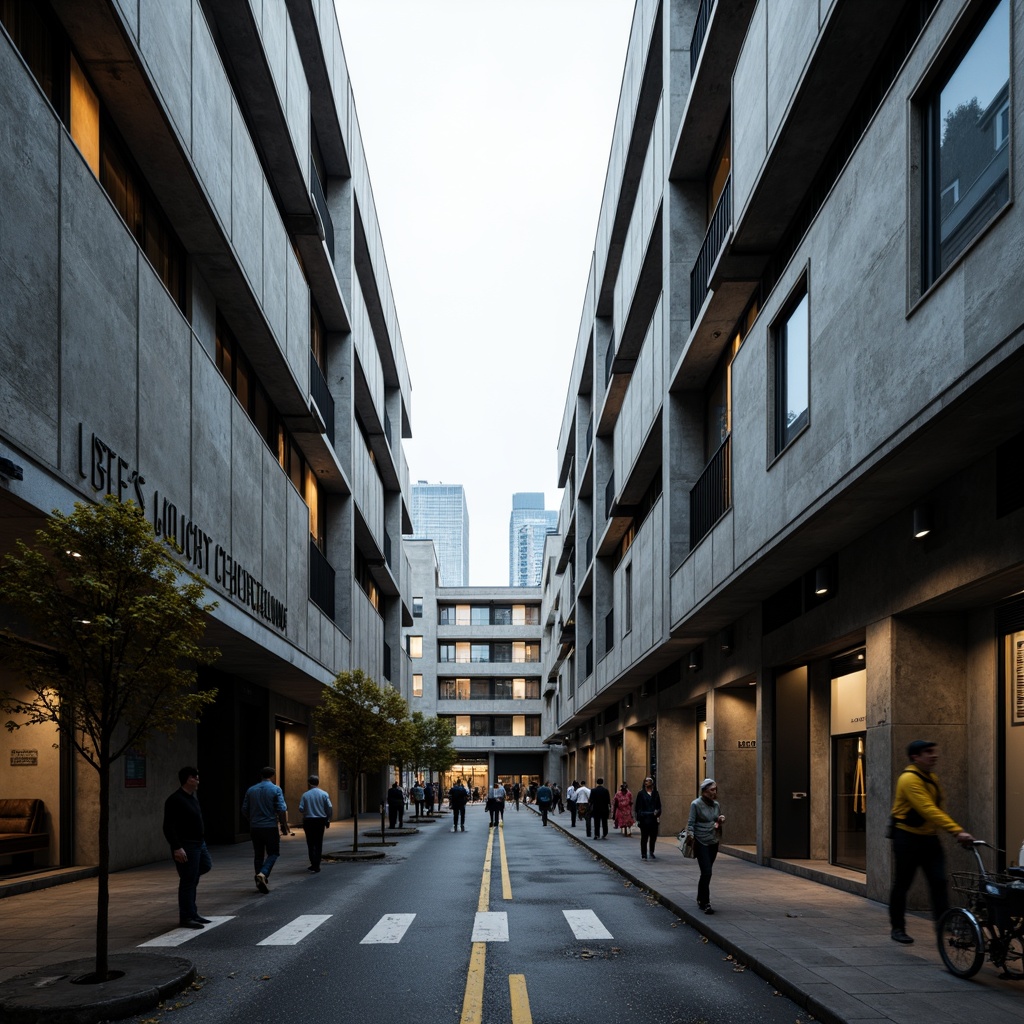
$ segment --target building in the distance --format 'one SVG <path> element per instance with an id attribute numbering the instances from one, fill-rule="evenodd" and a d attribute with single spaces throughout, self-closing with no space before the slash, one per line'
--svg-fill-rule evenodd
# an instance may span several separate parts
<path id="1" fill-rule="evenodd" d="M 544 545 L 548 533 L 557 531 L 558 511 L 544 509 L 545 495 L 541 492 L 522 492 L 513 494 L 509 526 L 509 587 L 534 587 L 540 585 Z"/>
<path id="2" fill-rule="evenodd" d="M 411 529 L 402 439 L 410 435 L 410 380 L 336 15 L 331 3 L 123 2 L 116 0 L 8 0 L 0 5 L 0 99 L 5 143 L 0 162 L 0 553 L 32 534 L 50 512 L 112 493 L 135 499 L 159 534 L 174 539 L 217 603 L 205 632 L 222 656 L 199 680 L 219 696 L 198 722 L 136 753 L 110 795 L 114 867 L 167 857 L 160 826 L 163 803 L 183 763 L 199 766 L 208 839 L 227 843 L 245 835 L 240 794 L 274 764 L 293 816 L 310 771 L 317 772 L 342 817 L 358 784 L 316 748 L 312 710 L 338 671 L 359 667 L 378 680 L 400 686 L 402 625 L 412 619 L 401 537 Z M 96 864 L 96 775 L 65 745 L 55 751 L 52 727 L 26 725 L 0 742 L 0 797 L 42 799 L 50 843 L 36 867 Z M 0 584 L 0 692 L 26 693 L 4 656 L 3 635 L 35 639 L 3 612 Z"/>
<path id="3" fill-rule="evenodd" d="M 469 586 L 469 516 L 464 487 L 460 484 L 433 484 L 421 480 L 411 486 L 412 538 L 434 540 L 440 572 L 442 586 Z"/>
<path id="4" fill-rule="evenodd" d="M 558 758 L 542 735 L 541 588 L 447 587 L 440 583 L 434 546 L 431 541 L 406 540 L 405 548 L 410 565 L 413 608 L 413 625 L 405 629 L 409 710 L 451 721 L 459 760 L 448 778 L 462 777 L 470 787 L 485 788 L 489 779 L 501 778 L 505 783 L 538 781 L 558 770 Z"/>
<path id="5" fill-rule="evenodd" d="M 561 531 L 543 607 L 551 638 L 543 685 L 553 690 L 546 736 L 568 742 L 564 774 L 637 782 L 655 774 L 664 803 L 663 831 L 680 829 L 703 776 L 715 777 L 728 815 L 727 851 L 883 900 L 891 882 L 892 844 L 885 838 L 893 786 L 914 738 L 939 742 L 947 809 L 954 819 L 1015 857 L 1024 831 L 1024 382 L 1024 203 L 1024 119 L 1019 114 L 1024 3 L 996 0 L 640 0 L 636 5 L 607 177 L 558 445 Z"/>

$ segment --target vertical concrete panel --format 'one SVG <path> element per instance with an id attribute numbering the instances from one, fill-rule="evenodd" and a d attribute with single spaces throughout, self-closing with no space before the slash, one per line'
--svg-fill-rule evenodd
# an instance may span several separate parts
<path id="1" fill-rule="evenodd" d="M 195 469 L 191 482 L 192 492 L 191 511 L 197 522 L 209 524 L 204 528 L 226 547 L 230 544 L 231 528 L 232 450 L 232 410 L 236 404 L 228 384 L 203 349 L 194 345 L 192 354 L 191 461 Z"/>
<path id="2" fill-rule="evenodd" d="M 231 188 L 232 182 L 232 123 L 233 95 L 217 50 L 199 6 L 195 10 L 192 61 L 192 116 L 193 132 L 191 148 L 193 162 L 223 230 L 230 237 L 232 226 Z"/>
<path id="3" fill-rule="evenodd" d="M 283 349 L 286 344 L 288 324 L 288 273 L 287 262 L 291 253 L 291 246 L 272 196 L 267 188 L 264 195 L 264 217 L 263 228 L 265 242 L 263 252 L 263 311 L 280 345 Z"/>
<path id="4" fill-rule="evenodd" d="M 262 487 L 262 531 L 261 535 L 262 559 L 262 581 L 279 600 L 284 600 L 288 581 L 287 547 L 280 540 L 287 535 L 287 499 L 292 487 L 273 453 L 265 445 L 261 445 L 263 482 Z"/>
<path id="5" fill-rule="evenodd" d="M 137 40 L 139 31 L 139 0 L 114 0 L 123 24 L 129 34 L 133 39 Z"/>
<path id="6" fill-rule="evenodd" d="M 258 0 L 250 0 L 256 25 L 259 25 L 263 48 L 267 63 L 274 81 L 282 108 L 286 107 L 287 89 L 287 55 L 286 40 L 290 29 L 286 4 L 274 0 L 260 4 Z"/>
<path id="7" fill-rule="evenodd" d="M 140 3 L 139 15 L 138 45 L 166 111 L 185 146 L 190 148 L 192 140 L 191 124 L 192 102 L 192 63 L 191 52 L 193 0 L 161 0 L 160 3 Z"/>
<path id="8" fill-rule="evenodd" d="M 769 141 L 774 139 L 805 67 L 818 35 L 818 15 L 812 3 L 766 3 L 761 5 L 766 12 L 767 26 L 767 128 Z"/>
<path id="9" fill-rule="evenodd" d="M 288 638 L 300 645 L 307 634 L 307 619 L 310 607 L 309 594 L 309 511 L 303 499 L 292 486 L 286 488 L 287 502 L 287 531 L 285 539 L 288 577 L 287 582 Z"/>
<path id="10" fill-rule="evenodd" d="M 310 94 L 297 44 L 289 22 L 287 29 L 285 42 L 287 61 L 287 84 L 286 113 L 293 145 L 299 160 L 305 182 L 309 187 L 311 145 L 310 140 Z"/>
<path id="11" fill-rule="evenodd" d="M 147 261 L 139 259 L 139 419 L 138 467 L 146 478 L 145 494 L 150 497 L 156 490 L 175 503 L 182 514 L 191 514 L 191 463 L 187 455 L 191 448 L 192 402 L 191 367 L 193 340 L 189 326 Z M 152 522 L 154 508 L 147 508 L 147 514 Z"/>
<path id="12" fill-rule="evenodd" d="M 719 799 L 727 819 L 723 833 L 723 842 L 727 845 L 756 845 L 757 777 L 756 720 L 756 687 L 747 687 L 714 690 L 713 705 L 714 766 L 710 773 L 719 784 Z"/>
<path id="13" fill-rule="evenodd" d="M 301 390 L 308 395 L 309 391 L 310 305 L 309 289 L 295 254 L 289 245 L 286 250 L 286 265 L 288 296 L 286 357 Z"/>
<path id="14" fill-rule="evenodd" d="M 766 3 L 761 3 L 755 8 L 733 75 L 732 144 L 733 224 L 737 224 L 767 153 L 767 109 L 766 105 L 767 67 L 766 51 L 767 39 Z"/>
<path id="15" fill-rule="evenodd" d="M 0 364 L 0 421 L 6 435 L 53 467 L 58 462 L 58 377 L 54 370 L 58 364 L 59 212 L 59 178 L 60 141 L 64 136 L 55 117 L 5 36 L 0 36 L 0 111 L 19 110 L 19 116 L 0 117 L 0 279 L 0 328 L 7 357 Z"/>
<path id="16" fill-rule="evenodd" d="M 262 575 L 263 487 L 263 443 L 248 416 L 236 401 L 232 399 L 231 518 L 231 556 L 258 580 Z"/>
<path id="17" fill-rule="evenodd" d="M 62 460 L 67 475 L 89 490 L 89 481 L 81 482 L 77 474 L 78 426 L 83 423 L 86 445 L 92 433 L 129 461 L 137 462 L 136 425 L 137 369 L 138 263 L 142 257 L 132 236 L 109 203 L 100 186 L 69 138 L 62 139 L 61 220 L 61 343 L 60 380 L 62 400 Z"/>
<path id="18" fill-rule="evenodd" d="M 231 239 L 236 257 L 247 277 L 251 287 L 258 300 L 262 301 L 263 229 L 263 205 L 266 186 L 259 161 L 243 118 L 236 104 L 232 100 L 232 114 Z"/>
<path id="19" fill-rule="evenodd" d="M 692 764 L 695 753 L 695 731 L 692 707 L 659 711 L 657 720 L 658 776 L 655 781 L 661 797 L 663 808 L 660 831 L 660 836 L 672 836 L 684 828 L 687 820 L 691 795 Z"/>

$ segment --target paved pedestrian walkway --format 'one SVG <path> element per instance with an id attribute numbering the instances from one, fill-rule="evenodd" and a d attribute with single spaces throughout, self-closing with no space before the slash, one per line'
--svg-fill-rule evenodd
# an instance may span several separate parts
<path id="1" fill-rule="evenodd" d="M 944 969 L 935 947 L 931 924 L 925 915 L 912 916 L 908 929 L 918 941 L 907 948 L 890 941 L 886 906 L 837 889 L 722 853 L 715 864 L 712 894 L 717 913 L 707 917 L 696 908 L 697 865 L 679 854 L 674 837 L 659 839 L 657 860 L 640 860 L 638 832 L 628 839 L 613 831 L 605 841 L 588 840 L 581 824 L 569 830 L 567 814 L 550 816 L 552 824 L 660 901 L 748 969 L 755 970 L 823 1022 L 919 1024 L 960 1024 L 966 1018 L 991 1024 L 1018 1024 L 1024 1016 L 1024 984 L 1001 979 L 989 963 L 970 982 L 955 978 Z M 93 955 L 96 883 L 92 878 L 0 899 L 0 982 L 37 968 Z M 126 953 L 176 926 L 176 875 L 169 859 L 111 875 L 110 950 Z M 199 890 L 199 912 L 209 917 L 235 914 L 253 900 L 251 846 L 244 844 L 213 848 L 214 870 L 202 879 Z M 300 833 L 282 840 L 282 854 L 270 881 L 275 892 L 300 884 L 332 884 L 334 869 L 310 876 L 303 837 Z M 325 854 L 351 848 L 351 822 L 340 822 L 326 832 Z M 447 831 L 447 815 L 426 828 Z M 369 818 L 360 822 L 361 834 L 380 820 Z"/>

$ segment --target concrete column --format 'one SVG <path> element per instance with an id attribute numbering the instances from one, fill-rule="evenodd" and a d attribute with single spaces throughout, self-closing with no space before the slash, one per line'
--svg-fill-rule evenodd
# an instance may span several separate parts
<path id="1" fill-rule="evenodd" d="M 694 742 L 693 708 L 678 708 L 659 712 L 657 723 L 658 760 L 656 785 L 660 793 L 662 802 L 661 835 L 674 835 L 685 826 L 690 804 L 693 798 L 692 789 Z"/>
<path id="2" fill-rule="evenodd" d="M 757 845 L 757 807 L 756 691 L 754 687 L 715 690 L 713 708 L 714 766 L 709 775 L 718 781 L 720 802 L 727 819 L 724 841 L 727 845 Z"/>

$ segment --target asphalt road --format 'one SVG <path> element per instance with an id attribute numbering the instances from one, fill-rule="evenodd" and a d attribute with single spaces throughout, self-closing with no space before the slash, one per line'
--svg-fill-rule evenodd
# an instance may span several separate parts
<path id="1" fill-rule="evenodd" d="M 460 1024 L 564 1024 L 638 1021 L 647 1024 L 728 1024 L 808 1021 L 808 1014 L 759 979 L 557 829 L 544 829 L 534 812 L 507 810 L 503 829 L 490 830 L 480 804 L 468 808 L 466 833 L 451 834 L 449 816 L 400 841 L 381 862 L 329 864 L 281 892 L 253 893 L 237 914 L 200 932 L 172 933 L 155 941 L 187 940 L 166 950 L 191 957 L 202 976 L 202 987 L 136 1021 L 181 1023 L 254 1024 L 277 1021 Z M 611 833 L 608 843 L 635 842 Z"/>

